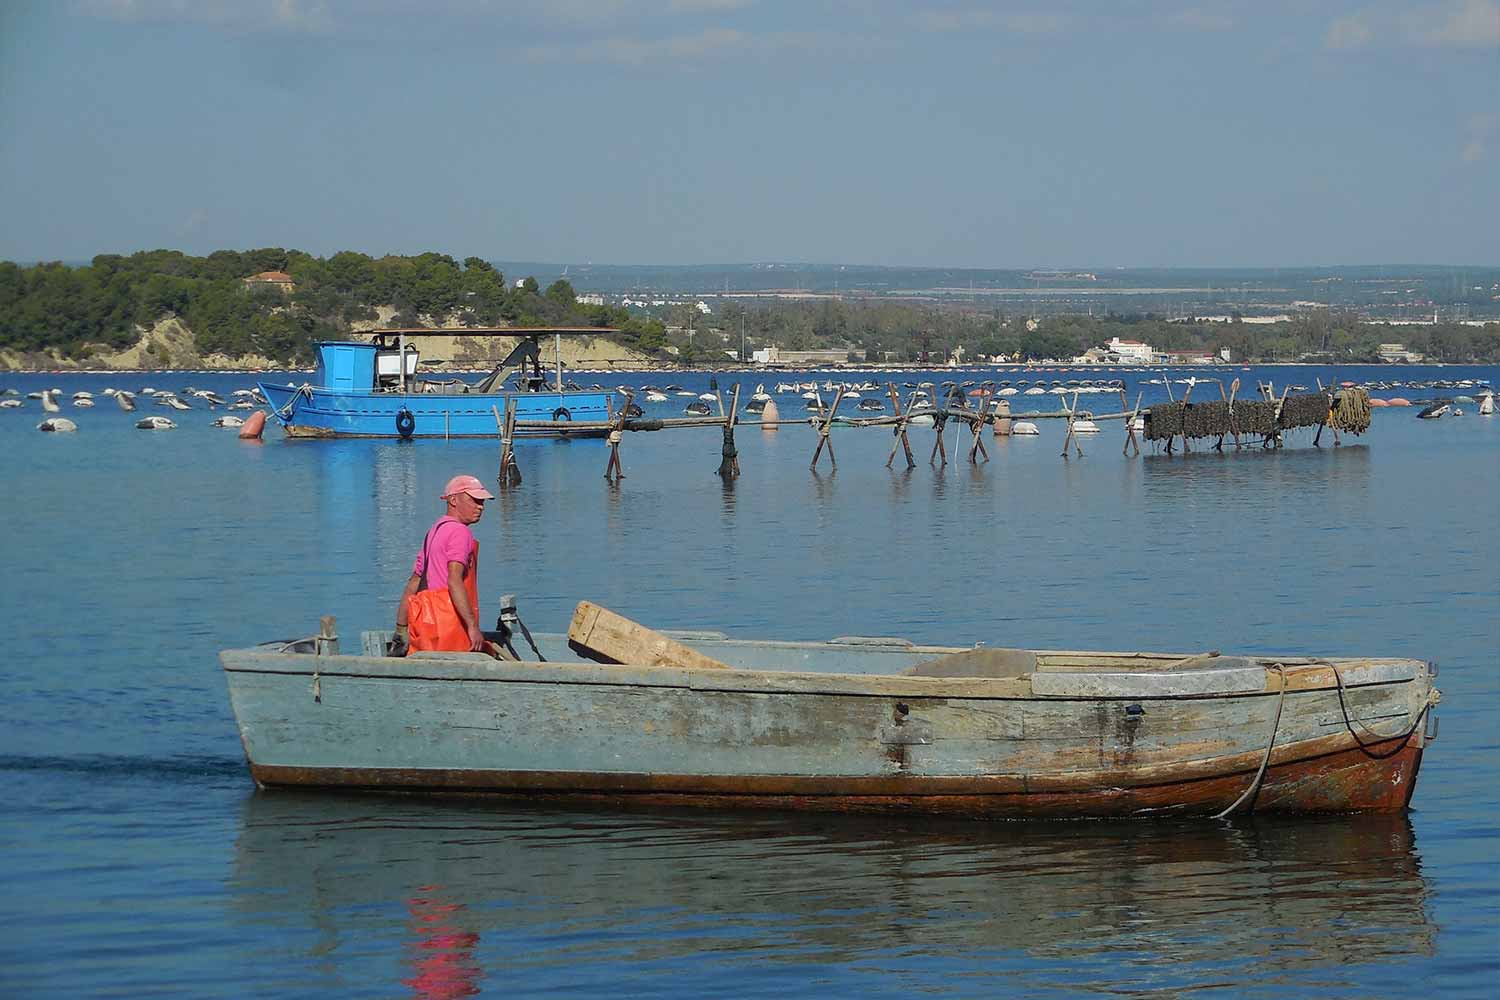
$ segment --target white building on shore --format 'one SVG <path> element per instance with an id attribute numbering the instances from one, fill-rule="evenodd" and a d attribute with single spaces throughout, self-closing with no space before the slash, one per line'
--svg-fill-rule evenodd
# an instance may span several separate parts
<path id="1" fill-rule="evenodd" d="M 1156 353 L 1150 345 L 1144 342 L 1123 339 L 1113 336 L 1106 346 L 1110 354 L 1118 358 L 1121 362 L 1128 363 L 1149 364 L 1153 359 Z"/>

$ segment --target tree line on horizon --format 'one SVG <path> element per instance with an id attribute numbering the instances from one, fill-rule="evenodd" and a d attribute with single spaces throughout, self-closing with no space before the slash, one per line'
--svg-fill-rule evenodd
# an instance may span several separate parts
<path id="1" fill-rule="evenodd" d="M 87 265 L 0 263 L 0 349 L 31 354 L 51 350 L 70 358 L 135 346 L 144 330 L 175 316 L 192 331 L 200 354 L 258 355 L 282 362 L 307 362 L 315 340 L 346 338 L 355 322 L 373 320 L 378 306 L 393 307 L 393 326 L 456 325 L 465 327 L 567 325 L 618 329 L 613 340 L 652 354 L 668 347 L 682 363 L 722 362 L 768 344 L 785 350 L 844 349 L 851 361 L 943 361 L 961 346 L 967 358 L 1002 355 L 1017 360 L 1067 359 L 1115 338 L 1148 342 L 1158 350 L 1216 352 L 1227 347 L 1236 361 L 1326 360 L 1346 363 L 1379 362 L 1379 345 L 1395 340 L 1437 362 L 1500 362 L 1500 322 L 1478 327 L 1455 323 L 1395 328 L 1369 322 L 1354 313 L 1315 309 L 1278 324 L 1170 321 L 1152 314 L 1021 316 L 995 310 L 865 299 L 723 304 L 713 316 L 701 316 L 693 303 L 679 303 L 655 314 L 581 303 L 563 278 L 542 289 L 533 277 L 512 284 L 486 260 L 472 256 L 460 261 L 441 253 L 376 258 L 349 250 L 322 259 L 297 250 L 266 248 L 244 251 L 221 250 L 199 258 L 168 249 L 97 256 Z M 290 295 L 273 286 L 248 287 L 244 279 L 266 271 L 285 271 L 295 283 Z"/>
<path id="2" fill-rule="evenodd" d="M 77 268 L 54 262 L 26 266 L 0 261 L 0 349 L 30 353 L 52 350 L 74 359 L 100 349 L 117 350 L 135 346 L 143 333 L 162 320 L 177 317 L 193 332 L 198 352 L 231 356 L 258 355 L 286 363 L 310 360 L 314 341 L 347 337 L 354 323 L 376 319 L 378 306 L 394 307 L 393 325 L 414 327 L 454 322 L 465 327 L 567 325 L 617 328 L 619 341 L 654 346 L 664 342 L 664 325 L 621 309 L 581 304 L 566 279 L 542 289 L 533 277 L 509 285 L 504 275 L 478 256 L 459 261 L 440 253 L 375 258 L 347 250 L 322 259 L 297 250 L 264 248 L 246 251 L 220 250 L 201 258 L 170 250 L 143 251 L 127 256 L 106 253 Z M 275 284 L 247 285 L 245 279 L 269 271 L 286 272 L 295 284 L 289 295 Z"/>
<path id="3" fill-rule="evenodd" d="M 1340 363 L 1381 363 L 1380 346 L 1396 341 L 1436 362 L 1500 363 L 1500 322 L 1479 327 L 1456 323 L 1396 327 L 1370 322 L 1356 313 L 1316 309 L 1276 324 L 1251 324 L 1233 316 L 1230 321 L 1180 321 L 1149 313 L 1092 315 L 1060 314 L 1036 317 L 953 306 L 920 305 L 874 300 L 773 303 L 749 309 L 734 301 L 727 305 L 691 339 L 698 356 L 718 356 L 721 350 L 738 351 L 742 328 L 748 349 L 773 345 L 785 350 L 847 347 L 850 361 L 944 361 L 962 346 L 965 359 L 1001 356 L 1018 361 L 1066 360 L 1116 338 L 1146 342 L 1159 351 L 1217 353 L 1227 347 L 1235 361 L 1325 360 Z M 681 329 L 686 313 L 667 326 L 669 339 L 685 352 L 688 342 Z"/>

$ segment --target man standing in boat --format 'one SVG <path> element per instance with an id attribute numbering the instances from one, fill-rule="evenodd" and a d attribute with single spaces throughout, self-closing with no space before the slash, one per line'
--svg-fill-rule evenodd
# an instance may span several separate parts
<path id="1" fill-rule="evenodd" d="M 478 620 L 477 569 L 478 543 L 469 527 L 481 519 L 485 501 L 495 498 L 474 475 L 458 475 L 450 479 L 441 497 L 446 503 L 446 513 L 436 521 L 426 536 L 398 605 L 393 652 L 401 656 L 408 650 L 484 651 L 486 642 Z"/>

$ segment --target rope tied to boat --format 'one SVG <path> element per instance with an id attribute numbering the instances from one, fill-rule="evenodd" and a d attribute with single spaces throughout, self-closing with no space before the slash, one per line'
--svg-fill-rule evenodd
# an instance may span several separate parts
<path id="1" fill-rule="evenodd" d="M 1260 765 L 1250 786 L 1227 808 L 1213 816 L 1214 820 L 1228 817 L 1248 801 L 1252 802 L 1260 789 L 1271 758 L 1279 728 L 1279 722 L 1283 711 L 1288 684 L 1285 668 L 1281 663 L 1267 665 L 1266 670 L 1275 670 L 1281 680 L 1277 704 L 1270 736 Z"/>
<path id="2" fill-rule="evenodd" d="M 280 407 L 276 408 L 275 413 L 278 418 L 283 421 L 289 421 L 294 414 L 298 400 L 304 396 L 310 403 L 313 399 L 310 385 L 304 384 L 296 389 L 287 403 Z"/>
<path id="3" fill-rule="evenodd" d="M 1350 716 L 1345 694 L 1346 686 L 1338 667 L 1331 663 L 1324 663 L 1334 673 L 1341 713 L 1346 729 L 1359 747 L 1366 755 L 1378 760 L 1392 756 L 1405 747 L 1406 742 L 1422 723 L 1431 708 L 1441 701 L 1441 693 L 1435 688 L 1430 688 L 1421 706 L 1416 712 L 1410 725 L 1401 733 L 1383 736 L 1370 729 Z M 1376 754 L 1371 749 L 1375 744 L 1394 741 L 1398 744 L 1389 753 Z M 1371 740 L 1367 743 L 1355 729 L 1356 723 Z"/>

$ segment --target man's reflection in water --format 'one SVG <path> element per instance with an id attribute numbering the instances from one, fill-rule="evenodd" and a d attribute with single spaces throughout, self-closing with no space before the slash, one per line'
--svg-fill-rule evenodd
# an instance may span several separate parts
<path id="1" fill-rule="evenodd" d="M 420 886 L 407 903 L 413 937 L 408 946 L 413 954 L 409 960 L 416 974 L 401 981 L 417 997 L 434 1000 L 472 996 L 480 993 L 478 981 L 483 975 L 482 968 L 473 960 L 472 951 L 479 939 L 479 934 L 455 927 L 454 918 L 465 910 L 464 904 L 444 901 L 441 886 Z"/>

